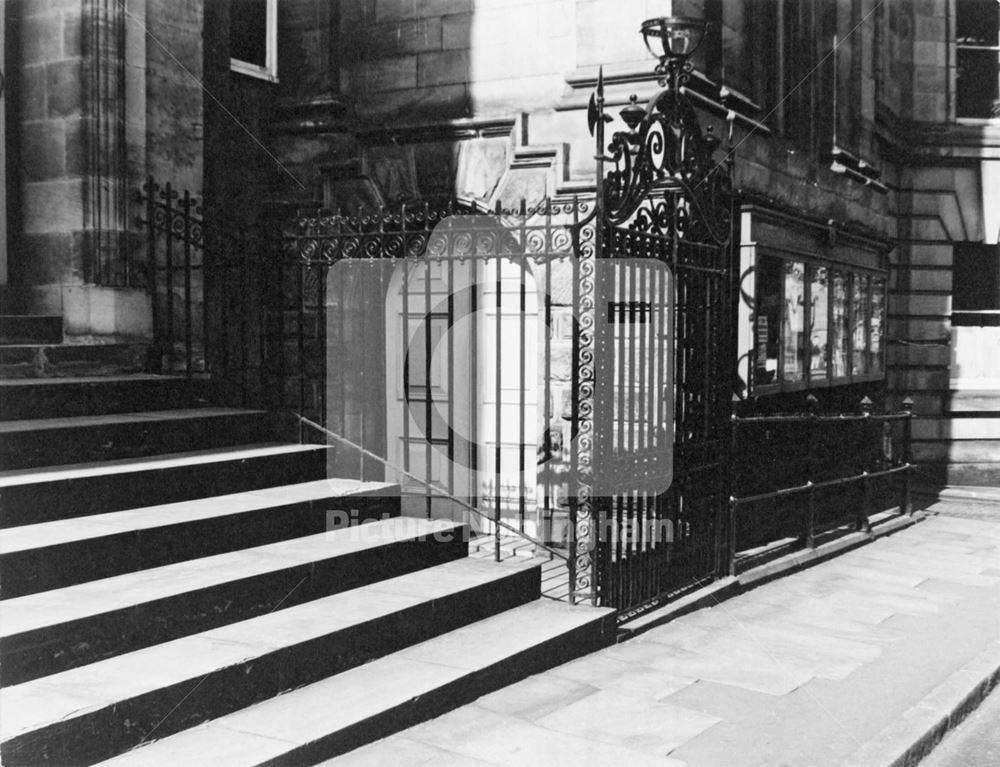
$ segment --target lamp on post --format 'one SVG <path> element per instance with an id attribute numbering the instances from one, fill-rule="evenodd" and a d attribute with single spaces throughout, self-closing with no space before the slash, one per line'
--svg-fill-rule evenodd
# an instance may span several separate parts
<path id="1" fill-rule="evenodd" d="M 640 30 L 647 48 L 660 61 L 655 71 L 664 76 L 664 86 L 675 90 L 687 80 L 692 69 L 689 59 L 699 47 L 707 31 L 707 21 L 684 17 L 658 17 L 649 19 L 642 23 Z"/>
<path id="2" fill-rule="evenodd" d="M 677 216 L 679 236 L 687 237 L 693 234 L 684 231 L 691 210 L 698 210 L 700 229 L 718 244 L 727 243 L 731 233 L 731 211 L 728 207 L 732 168 L 732 119 L 729 124 L 729 153 L 721 162 L 715 162 L 713 154 L 721 142 L 710 130 L 702 130 L 692 102 L 683 88 L 693 72 L 692 56 L 701 45 L 710 25 L 702 19 L 670 16 L 662 16 L 643 20 L 639 31 L 648 50 L 658 61 L 655 70 L 662 88 L 643 105 L 634 94 L 618 114 L 626 130 L 610 130 L 610 142 L 605 128 L 616 120 L 605 111 L 606 102 L 603 71 L 599 72 L 597 86 L 590 100 L 588 119 L 590 130 L 596 141 L 597 216 L 613 225 L 624 225 L 647 203 L 654 188 L 675 193 L 670 206 L 683 212 Z M 675 220 L 672 214 L 651 216 L 656 221 Z M 603 244 L 598 241 L 599 256 Z M 608 164 L 614 168 L 606 173 Z"/>

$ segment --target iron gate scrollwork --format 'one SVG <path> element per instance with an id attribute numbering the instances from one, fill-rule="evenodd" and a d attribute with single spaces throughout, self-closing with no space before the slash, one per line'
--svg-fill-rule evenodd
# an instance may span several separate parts
<path id="1" fill-rule="evenodd" d="M 728 155 L 720 162 L 713 158 L 721 140 L 703 131 L 683 88 L 692 68 L 685 58 L 664 57 L 659 67 L 661 90 L 642 106 L 634 95 L 619 114 L 626 126 L 606 139 L 605 126 L 614 119 L 605 113 L 603 71 L 590 104 L 589 123 L 598 147 L 597 229 L 601 235 L 595 248 L 597 261 L 628 261 L 629 267 L 603 270 L 596 303 L 615 305 L 628 293 L 631 307 L 644 322 L 652 322 L 656 332 L 604 326 L 595 341 L 595 381 L 593 393 L 580 389 L 581 409 L 599 413 L 595 434 L 595 461 L 617 475 L 616 491 L 594 499 L 588 482 L 580 481 L 580 495 L 596 507 L 600 534 L 577 554 L 577 573 L 592 571 L 595 582 L 593 603 L 617 607 L 624 618 L 716 576 L 727 534 L 724 511 L 728 495 L 727 450 L 732 387 L 732 231 L 734 225 L 732 183 L 732 122 Z M 668 332 L 672 346 L 653 350 L 673 372 L 672 380 L 644 361 L 655 335 Z M 664 428 L 656 408 L 642 405 L 661 396 L 672 405 L 672 433 L 658 442 L 655 430 Z M 674 474 L 668 488 L 660 492 L 649 475 L 667 470 L 662 461 L 669 460 Z M 656 300 L 656 280 L 666 281 L 674 302 Z M 664 393 L 654 390 L 666 380 L 672 391 Z"/>

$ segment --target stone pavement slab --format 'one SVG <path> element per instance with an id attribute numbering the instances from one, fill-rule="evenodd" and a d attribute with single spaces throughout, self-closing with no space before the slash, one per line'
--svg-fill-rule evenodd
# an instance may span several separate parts
<path id="1" fill-rule="evenodd" d="M 841 767 L 896 724 L 944 696 L 934 692 L 962 680 L 1000 640 L 1000 519 L 987 521 L 938 516 L 808 569 L 764 585 L 507 688 L 439 718 L 363 748 L 332 762 L 345 765 L 502 764 L 535 765 L 570 764 L 662 764 L 693 767 Z"/>

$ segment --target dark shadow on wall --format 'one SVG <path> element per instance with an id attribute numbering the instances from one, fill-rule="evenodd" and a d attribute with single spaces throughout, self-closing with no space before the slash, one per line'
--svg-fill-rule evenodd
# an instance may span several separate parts
<path id="1" fill-rule="evenodd" d="M 433 124 L 438 126 L 473 115 L 470 56 L 473 15 L 472 2 L 457 0 L 442 13 L 440 6 L 404 0 L 341 0 L 284 0 L 278 4 L 278 83 L 269 82 L 230 71 L 232 13 L 240 0 L 217 0 L 205 4 L 205 197 L 207 222 L 230 220 L 236 215 L 259 217 L 261 206 L 274 201 L 302 205 L 324 202 L 324 184 L 332 168 L 348 168 L 353 175 L 373 172 L 363 164 L 364 146 L 383 143 L 372 135 L 402 127 Z M 421 137 L 421 151 L 405 151 L 382 168 L 387 202 L 433 196 L 454 181 L 453 145 L 435 146 L 435 134 Z"/>

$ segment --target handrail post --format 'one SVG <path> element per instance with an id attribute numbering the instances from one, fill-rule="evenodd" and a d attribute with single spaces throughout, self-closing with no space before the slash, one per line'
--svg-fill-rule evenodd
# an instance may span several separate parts
<path id="1" fill-rule="evenodd" d="M 912 496 L 912 475 L 913 471 L 912 458 L 912 424 L 914 401 L 908 395 L 901 403 L 906 416 L 903 423 L 903 457 L 907 470 L 903 472 L 903 495 L 902 512 L 907 515 L 913 515 Z"/>
<path id="2" fill-rule="evenodd" d="M 728 575 L 732 577 L 736 576 L 736 556 L 737 552 L 736 541 L 737 497 L 729 496 L 729 524 L 730 532 L 728 544 Z"/>
<path id="3" fill-rule="evenodd" d="M 807 494 L 807 504 L 805 524 L 805 544 L 807 548 L 812 549 L 816 547 L 815 532 L 815 490 L 813 486 L 816 475 L 815 437 L 818 421 L 817 413 L 818 399 L 811 392 L 806 398 L 810 419 L 807 427 L 808 431 L 807 438 L 807 472 L 806 483 L 809 487 Z"/>
<path id="4" fill-rule="evenodd" d="M 736 463 L 736 458 L 738 446 L 738 432 L 740 420 L 736 413 L 732 412 L 730 416 L 729 472 L 729 493 L 727 559 L 725 567 L 726 573 L 730 576 L 736 576 L 737 531 L 736 527 L 737 517 L 736 479 L 733 474 Z"/>
<path id="5" fill-rule="evenodd" d="M 155 220 L 156 202 L 155 198 L 158 188 L 152 176 L 148 176 L 147 181 L 143 188 L 145 195 L 146 208 L 147 268 L 148 290 L 151 297 L 151 316 L 153 340 L 152 348 L 153 360 L 153 372 L 161 373 L 162 359 L 162 353 L 160 349 L 160 315 L 158 307 L 156 235 Z"/>
<path id="6" fill-rule="evenodd" d="M 868 519 L 871 508 L 871 489 L 867 461 L 865 457 L 866 453 L 862 452 L 863 459 L 862 470 L 862 500 L 861 507 L 858 513 L 858 528 L 862 530 L 870 529 Z M 863 427 L 866 433 L 872 412 L 873 402 L 867 395 L 862 398 L 859 404 L 860 409 L 865 419 Z"/>

